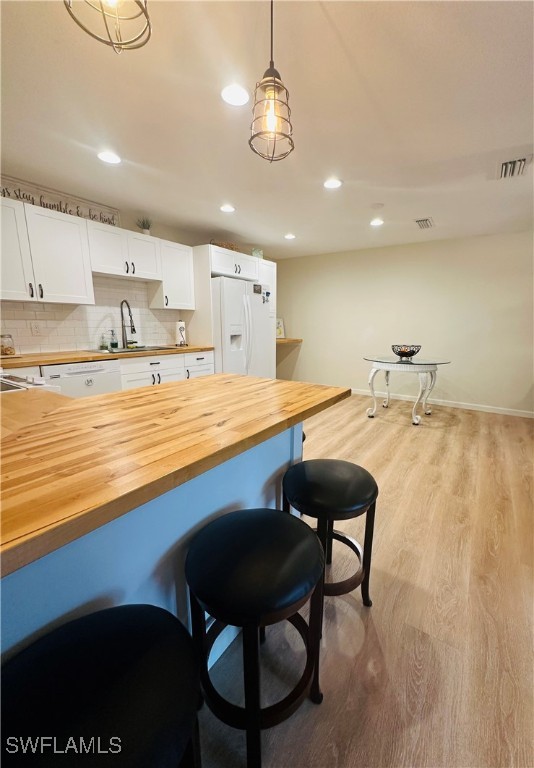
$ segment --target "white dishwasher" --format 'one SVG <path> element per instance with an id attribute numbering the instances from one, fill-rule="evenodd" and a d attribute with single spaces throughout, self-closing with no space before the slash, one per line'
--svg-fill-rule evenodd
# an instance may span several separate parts
<path id="1" fill-rule="evenodd" d="M 47 384 L 55 384 L 60 386 L 62 395 L 75 398 L 121 391 L 121 380 L 119 360 L 110 360 L 72 363 L 41 366 L 41 372 Z"/>

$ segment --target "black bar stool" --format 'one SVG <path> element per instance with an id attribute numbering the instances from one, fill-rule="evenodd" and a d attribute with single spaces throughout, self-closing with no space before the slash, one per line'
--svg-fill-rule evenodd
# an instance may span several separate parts
<path id="1" fill-rule="evenodd" d="M 193 539 L 186 558 L 185 571 L 190 592 L 193 638 L 198 648 L 201 661 L 201 682 L 206 702 L 216 716 L 229 725 L 246 731 L 247 757 L 248 768 L 261 768 L 261 729 L 269 728 L 288 718 L 309 695 L 313 702 L 319 703 L 323 700 L 319 687 L 319 652 L 322 611 L 322 588 L 324 573 L 324 555 L 319 541 L 311 529 L 298 518 L 273 509 L 248 509 L 228 513 L 207 524 Z M 299 682 L 287 696 L 269 707 L 261 708 L 259 648 L 260 639 L 264 640 L 264 628 L 288 618 L 303 639 L 306 647 L 306 665 Z M 227 701 L 215 688 L 208 673 L 208 659 L 213 644 L 227 624 L 242 628 L 245 707 L 241 707 Z M 310 617 L 308 625 L 298 611 L 310 599 Z M 205 611 L 216 620 L 206 633 Z"/>
<path id="2" fill-rule="evenodd" d="M 284 511 L 292 507 L 300 513 L 317 519 L 317 534 L 323 547 L 327 565 L 332 563 L 332 544 L 334 539 L 348 546 L 359 558 L 359 569 L 350 577 L 338 582 L 324 582 L 324 595 L 337 595 L 346 594 L 361 585 L 362 598 L 365 606 L 371 606 L 372 602 L 369 596 L 369 584 L 376 499 L 378 495 L 378 484 L 367 470 L 351 462 L 332 459 L 304 460 L 291 466 L 286 472 L 283 479 Z M 357 541 L 344 533 L 333 529 L 334 521 L 352 519 L 366 513 L 364 548 Z"/>
<path id="3" fill-rule="evenodd" d="M 2 765 L 41 768 L 75 765 L 98 767 L 108 764 L 114 768 L 200 768 L 197 711 L 201 700 L 198 665 L 191 637 L 177 618 L 163 609 L 149 605 L 124 605 L 103 610 L 66 623 L 37 640 L 5 663 L 2 669 Z M 30 748 L 28 739 L 37 746 Z"/>

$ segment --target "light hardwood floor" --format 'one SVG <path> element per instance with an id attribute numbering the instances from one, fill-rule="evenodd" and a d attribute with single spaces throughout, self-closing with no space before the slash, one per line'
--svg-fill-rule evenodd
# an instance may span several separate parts
<path id="1" fill-rule="evenodd" d="M 263 764 L 265 768 L 526 768 L 534 767 L 533 658 L 532 649 L 533 585 L 533 420 L 439 407 L 416 428 L 410 421 L 411 403 L 396 400 L 371 421 L 365 415 L 369 398 L 354 396 L 305 422 L 304 459 L 326 457 L 350 460 L 369 469 L 379 484 L 370 590 L 373 608 L 363 607 L 359 590 L 347 596 L 326 598 L 321 664 L 322 705 L 306 702 L 289 720 L 263 733 Z M 279 699 L 297 673 L 304 651 L 286 624 L 268 630 L 263 662 L 266 701 Z M 240 768 L 245 765 L 244 734 L 218 722 L 204 707 L 200 717 L 204 768 Z M 214 666 L 213 678 L 221 691 L 237 700 L 242 667 L 238 640 Z M 335 578 L 354 567 L 349 553 L 340 545 L 334 545 Z M 342 526 L 363 542 L 364 517 Z"/>

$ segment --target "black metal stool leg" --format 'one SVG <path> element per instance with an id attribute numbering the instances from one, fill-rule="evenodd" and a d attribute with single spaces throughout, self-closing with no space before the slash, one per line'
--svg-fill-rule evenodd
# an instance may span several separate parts
<path id="1" fill-rule="evenodd" d="M 286 513 L 290 513 L 290 505 L 288 500 L 285 494 L 283 494 L 282 497 L 282 511 Z"/>
<path id="2" fill-rule="evenodd" d="M 243 655 L 245 702 L 246 737 L 247 755 L 247 768 L 261 768 L 260 691 L 259 637 L 258 627 L 254 625 L 245 625 L 243 629 Z"/>
<path id="3" fill-rule="evenodd" d="M 205 612 L 199 604 L 194 595 L 190 592 L 191 626 L 192 632 L 191 632 L 200 666 L 200 670 L 201 682 L 207 674 L 208 666 L 206 639 L 206 633 Z M 199 703 L 198 709 L 200 709 L 203 703 L 203 698 Z"/>
<path id="4" fill-rule="evenodd" d="M 198 719 L 195 724 L 194 731 L 180 762 L 178 768 L 200 768 L 201 764 L 200 741 L 199 734 Z"/>
<path id="5" fill-rule="evenodd" d="M 319 517 L 317 523 L 317 535 L 325 553 L 326 552 L 328 533 L 328 521 L 324 517 Z M 322 638 L 322 621 L 324 606 L 324 568 L 323 571 L 323 575 L 321 591 L 321 615 L 319 639 Z"/>
<path id="6" fill-rule="evenodd" d="M 369 595 L 369 584 L 371 564 L 372 546 L 374 527 L 375 507 L 377 502 L 374 502 L 368 509 L 366 515 L 365 536 L 364 540 L 363 559 L 362 565 L 364 572 L 364 577 L 361 585 L 362 599 L 365 606 L 370 607 L 373 605 Z"/>
<path id="7" fill-rule="evenodd" d="M 315 704 L 320 704 L 323 699 L 323 695 L 320 689 L 319 675 L 320 667 L 320 644 L 322 633 L 323 605 L 324 569 L 323 574 L 319 582 L 316 587 L 310 602 L 309 629 L 309 653 L 312 654 L 315 660 L 314 671 L 310 693 L 310 698 Z"/>
<path id="8" fill-rule="evenodd" d="M 331 565 L 332 561 L 333 532 L 334 523 L 333 520 L 329 520 L 328 522 L 326 542 L 325 555 L 325 560 L 327 565 Z"/>

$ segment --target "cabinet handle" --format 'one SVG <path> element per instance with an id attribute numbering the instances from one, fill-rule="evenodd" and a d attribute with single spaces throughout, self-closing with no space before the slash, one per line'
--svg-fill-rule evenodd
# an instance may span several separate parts
<path id="1" fill-rule="evenodd" d="M 206 359 L 203 357 L 197 357 L 196 360 L 199 361 Z"/>
<path id="2" fill-rule="evenodd" d="M 186 378 L 189 379 L 190 377 L 190 372 L 188 368 L 186 371 Z"/>
<path id="3" fill-rule="evenodd" d="M 39 284 L 38 286 L 39 290 L 39 294 L 40 298 L 44 298 L 44 293 L 43 289 L 42 284 Z"/>
<path id="4" fill-rule="evenodd" d="M 127 261 L 125 262 L 126 270 L 127 275 L 129 272 L 129 265 Z"/>
<path id="5" fill-rule="evenodd" d="M 165 306 L 168 306 L 168 297 L 169 296 L 165 295 Z"/>
<path id="6" fill-rule="evenodd" d="M 29 285 L 29 289 L 30 297 L 33 298 L 34 296 L 34 289 L 32 284 L 30 281 Z"/>
<path id="7" fill-rule="evenodd" d="M 241 274 L 241 267 L 242 266 L 238 265 L 238 274 Z"/>
<path id="8" fill-rule="evenodd" d="M 234 273 L 237 274 L 237 264 L 234 264 Z"/>
<path id="9" fill-rule="evenodd" d="M 159 365 L 161 361 L 157 361 L 156 362 L 152 362 L 148 363 L 152 366 L 155 365 Z"/>
<path id="10" fill-rule="evenodd" d="M 161 376 L 158 372 L 157 377 L 158 375 L 158 384 L 161 384 Z"/>
<path id="11" fill-rule="evenodd" d="M 155 383 L 155 374 L 152 374 L 152 385 L 155 385 L 156 381 Z"/>
<path id="12" fill-rule="evenodd" d="M 135 274 L 135 264 L 136 263 L 132 262 L 132 274 Z"/>

